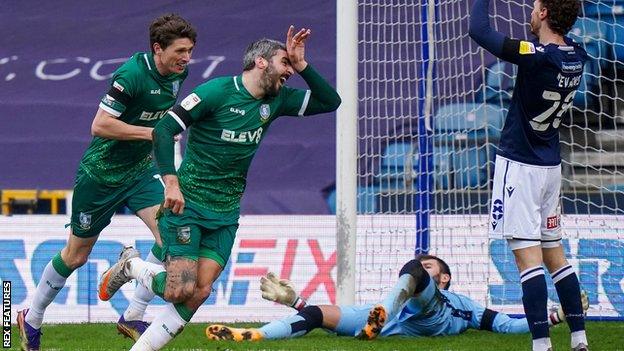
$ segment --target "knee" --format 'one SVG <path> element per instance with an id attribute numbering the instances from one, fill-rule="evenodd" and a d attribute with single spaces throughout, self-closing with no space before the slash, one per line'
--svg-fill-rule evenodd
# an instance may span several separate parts
<path id="1" fill-rule="evenodd" d="M 405 274 L 409 274 L 413 276 L 417 281 L 422 278 L 423 274 L 427 274 L 426 270 L 425 270 L 420 261 L 416 259 L 412 259 L 403 266 L 400 271 L 399 276 L 401 276 Z"/>
<path id="2" fill-rule="evenodd" d="M 429 284 L 431 279 L 428 272 L 426 271 L 419 259 L 413 259 L 405 264 L 402 268 L 399 275 L 400 276 L 407 274 L 412 276 L 416 284 L 415 288 L 414 293 L 417 294 L 423 291 Z"/>
<path id="3" fill-rule="evenodd" d="M 71 270 L 75 270 L 80 267 L 84 265 L 88 260 L 89 252 L 76 251 L 74 252 L 67 251 L 65 257 L 61 257 L 66 266 Z"/>
<path id="4" fill-rule="evenodd" d="M 208 284 L 206 285 L 197 287 L 195 292 L 195 296 L 203 302 L 204 301 L 211 295 L 212 289 L 212 284 Z"/>
<path id="5" fill-rule="evenodd" d="M 184 302 L 188 300 L 193 296 L 195 287 L 190 284 L 185 284 L 181 286 L 174 288 L 166 288 L 164 292 L 163 297 L 166 301 L 173 303 L 179 303 Z"/>

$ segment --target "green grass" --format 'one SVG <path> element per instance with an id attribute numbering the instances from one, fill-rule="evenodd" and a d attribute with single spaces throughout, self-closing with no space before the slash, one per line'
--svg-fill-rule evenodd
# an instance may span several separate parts
<path id="1" fill-rule="evenodd" d="M 315 331 L 303 337 L 295 339 L 241 343 L 209 341 L 204 335 L 205 323 L 189 324 L 185 329 L 165 350 L 217 350 L 221 351 L 250 350 L 354 350 L 362 351 L 369 350 L 379 351 L 392 350 L 471 350 L 477 351 L 492 350 L 530 350 L 530 338 L 529 334 L 513 335 L 504 335 L 481 331 L 470 331 L 458 336 L 422 338 L 392 337 L 367 342 L 348 337 L 338 337 L 320 330 Z M 42 350 L 128 350 L 132 344 L 131 339 L 125 339 L 118 335 L 114 324 L 67 324 L 63 325 L 43 325 Z M 589 340 L 592 350 L 600 351 L 607 350 L 624 350 L 624 322 L 587 322 Z M 564 324 L 551 329 L 551 334 L 554 350 L 569 350 L 569 331 Z M 12 335 L 12 350 L 19 350 L 19 337 L 15 326 Z M 259 326 L 247 324 L 243 326 Z"/>

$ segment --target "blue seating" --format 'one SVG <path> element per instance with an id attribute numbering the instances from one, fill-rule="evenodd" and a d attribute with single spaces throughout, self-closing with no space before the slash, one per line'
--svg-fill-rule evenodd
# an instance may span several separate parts
<path id="1" fill-rule="evenodd" d="M 365 186 L 359 186 L 357 189 L 357 214 L 372 214 L 378 212 L 378 200 L 377 196 L 379 193 L 379 187 L 375 186 L 363 187 Z M 329 194 L 326 200 L 331 214 L 336 214 L 336 191 L 334 188 Z"/>
<path id="2" fill-rule="evenodd" d="M 606 24 L 595 19 L 591 18 L 585 18 L 579 17 L 569 33 L 568 36 L 580 45 L 585 48 L 590 57 L 588 71 L 595 75 L 599 73 L 600 58 L 607 58 L 608 50 L 607 51 L 608 30 Z"/>
<path id="3" fill-rule="evenodd" d="M 608 56 L 607 39 L 608 30 L 606 24 L 595 19 L 591 18 L 578 18 L 568 36 L 584 47 L 590 57 L 584 68 L 584 72 L 580 86 L 574 98 L 574 105 L 582 108 L 594 105 L 595 95 L 590 92 L 597 92 L 599 83 L 598 77 L 601 75 L 600 65 L 605 63 Z"/>
<path id="4" fill-rule="evenodd" d="M 590 17 L 599 18 L 603 20 L 607 20 L 611 17 L 624 15 L 624 0 L 592 0 L 590 1 L 583 1 L 583 15 L 586 17 Z"/>
<path id="5" fill-rule="evenodd" d="M 624 15 L 619 15 L 621 16 L 616 17 L 614 23 L 608 23 L 604 24 L 608 27 L 607 39 L 612 45 L 612 56 L 608 57 L 619 64 L 619 69 L 623 69 L 624 57 Z"/>
<path id="6" fill-rule="evenodd" d="M 453 161 L 452 152 L 453 148 L 447 145 L 435 143 L 434 144 L 433 152 L 434 150 L 434 184 L 435 188 L 445 190 L 451 188 L 451 184 L 453 184 L 453 176 L 452 172 L 453 168 Z"/>
<path id="7" fill-rule="evenodd" d="M 478 140 L 486 138 L 491 139 L 498 140 L 501 132 L 504 121 L 504 116 L 500 108 L 489 104 L 465 103 L 467 104 L 458 103 L 460 104 L 450 104 L 439 108 L 434 118 L 435 137 L 439 140 L 443 138 L 449 141 L 473 140 Z"/>
<path id="8" fill-rule="evenodd" d="M 487 148 L 485 145 L 480 147 L 460 150 L 453 155 L 454 183 L 454 187 L 459 189 L 476 188 L 486 185 L 488 180 L 487 167 L 488 158 L 487 155 Z"/>
<path id="9" fill-rule="evenodd" d="M 413 186 L 416 177 L 419 161 L 417 149 L 417 145 L 410 142 L 396 142 L 388 145 L 382 153 L 379 173 L 376 175 L 377 181 L 383 189 L 391 190 L 402 189 Z"/>
<path id="10" fill-rule="evenodd" d="M 458 188 L 471 188 L 485 186 L 488 180 L 487 163 L 494 158 L 494 144 L 498 142 L 504 121 L 504 115 L 502 109 L 489 104 L 452 104 L 441 107 L 434 116 L 434 149 L 435 179 L 436 185 L 439 189 Z"/>
<path id="11" fill-rule="evenodd" d="M 486 68 L 485 79 L 486 83 L 484 92 L 481 101 L 506 107 L 510 103 L 513 91 L 514 83 L 514 79 L 517 72 L 516 66 L 510 63 L 503 61 L 495 61 L 492 65 Z"/>

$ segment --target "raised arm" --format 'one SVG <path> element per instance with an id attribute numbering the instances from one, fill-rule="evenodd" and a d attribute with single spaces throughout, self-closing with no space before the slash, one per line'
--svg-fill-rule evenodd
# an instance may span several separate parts
<path id="1" fill-rule="evenodd" d="M 311 65 L 307 65 L 307 67 L 300 73 L 302 77 L 306 82 L 310 88 L 310 95 L 308 105 L 304 112 L 305 115 L 309 115 L 334 111 L 338 108 L 341 103 L 341 99 L 336 91 Z"/>
<path id="2" fill-rule="evenodd" d="M 293 35 L 294 31 L 294 27 L 290 26 L 288 30 L 286 44 L 287 51 L 291 65 L 302 77 L 306 82 L 310 88 L 310 95 L 306 105 L 301 113 L 307 115 L 335 111 L 341 103 L 341 99 L 335 89 L 317 72 L 309 65 L 305 59 L 305 42 L 311 33 L 311 30 L 303 28 Z"/>
<path id="3" fill-rule="evenodd" d="M 496 31 L 491 28 L 489 18 L 489 0 L 476 0 L 472 7 L 470 15 L 469 34 L 471 38 L 481 46 L 497 57 L 502 58 L 505 35 Z"/>

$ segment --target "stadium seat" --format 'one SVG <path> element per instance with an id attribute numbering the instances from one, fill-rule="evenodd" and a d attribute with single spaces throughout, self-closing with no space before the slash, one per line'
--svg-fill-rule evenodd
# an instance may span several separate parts
<path id="1" fill-rule="evenodd" d="M 624 55 L 624 15 L 619 15 L 621 16 L 616 17 L 614 23 L 606 23 L 606 25 L 609 29 L 607 35 L 607 40 L 613 45 L 612 50 L 612 56 L 610 58 L 620 65 L 618 69 L 623 69 Z"/>
<path id="2" fill-rule="evenodd" d="M 480 147 L 460 150 L 453 155 L 454 183 L 454 187 L 460 189 L 484 187 L 487 183 L 488 178 L 486 165 L 488 160 L 486 149 L 486 145 Z"/>
<path id="3" fill-rule="evenodd" d="M 494 146 L 499 140 L 504 120 L 504 115 L 502 109 L 489 104 L 450 104 L 440 108 L 434 116 L 434 158 L 436 177 L 436 186 L 441 189 L 479 187 L 487 184 L 488 177 L 486 165 L 488 161 L 493 161 L 494 155 Z"/>
<path id="4" fill-rule="evenodd" d="M 601 0 L 599 1 L 583 1 L 583 15 L 586 17 L 600 18 L 602 20 L 607 20 L 615 16 L 619 16 L 624 15 L 624 0 Z"/>
<path id="5" fill-rule="evenodd" d="M 360 185 L 357 189 L 357 214 L 369 214 L 376 213 L 378 208 L 377 194 L 379 193 L 379 187 L 375 186 L 365 187 Z M 327 198 L 327 203 L 331 214 L 336 214 L 336 189 L 333 189 L 329 194 Z"/>
<path id="6" fill-rule="evenodd" d="M 417 149 L 417 145 L 409 142 L 396 142 L 388 145 L 382 153 L 380 165 L 380 170 L 376 177 L 378 182 L 384 190 L 392 190 L 403 189 L 407 187 L 412 187 L 417 177 L 417 173 L 419 158 Z"/>
<path id="7" fill-rule="evenodd" d="M 451 153 L 452 147 L 448 145 L 443 144 L 441 145 L 436 143 L 433 148 L 434 152 L 434 170 L 435 174 L 434 179 L 435 188 L 439 189 L 448 190 L 453 181 L 453 176 L 452 172 L 453 168 L 453 159 Z"/>
<path id="8" fill-rule="evenodd" d="M 596 94 L 594 93 L 598 90 L 599 82 L 598 78 L 601 73 L 600 65 L 607 56 L 607 36 L 608 32 L 606 24 L 592 18 L 578 18 L 568 36 L 584 47 L 590 57 L 590 61 L 587 62 L 584 68 L 584 73 L 578 90 L 574 98 L 574 105 L 583 108 L 593 106 Z"/>
<path id="9" fill-rule="evenodd" d="M 579 17 L 569 33 L 569 37 L 584 47 L 590 57 L 589 66 L 585 68 L 593 74 L 597 76 L 599 73 L 599 59 L 608 57 L 607 43 L 608 37 L 608 29 L 606 24 L 593 18 L 587 18 Z"/>
<path id="10" fill-rule="evenodd" d="M 502 61 L 496 61 L 486 69 L 485 77 L 486 83 L 481 101 L 506 107 L 508 106 L 511 100 L 514 84 L 514 80 L 517 70 L 515 65 Z"/>
<path id="11" fill-rule="evenodd" d="M 13 213 L 13 207 L 18 206 L 26 207 L 28 213 L 34 213 L 40 203 L 40 200 L 49 201 L 49 213 L 54 215 L 59 214 L 61 202 L 65 200 L 69 191 L 70 190 L 48 190 L 26 189 L 3 189 L 1 192 L 0 202 L 2 206 L 2 215 L 9 215 Z"/>
<path id="12" fill-rule="evenodd" d="M 504 120 L 504 116 L 500 108 L 489 104 L 468 103 L 464 104 L 460 103 L 458 104 L 450 104 L 439 108 L 434 118 L 434 132 L 436 140 L 459 141 L 484 141 L 486 137 L 490 141 L 499 139 Z"/>

